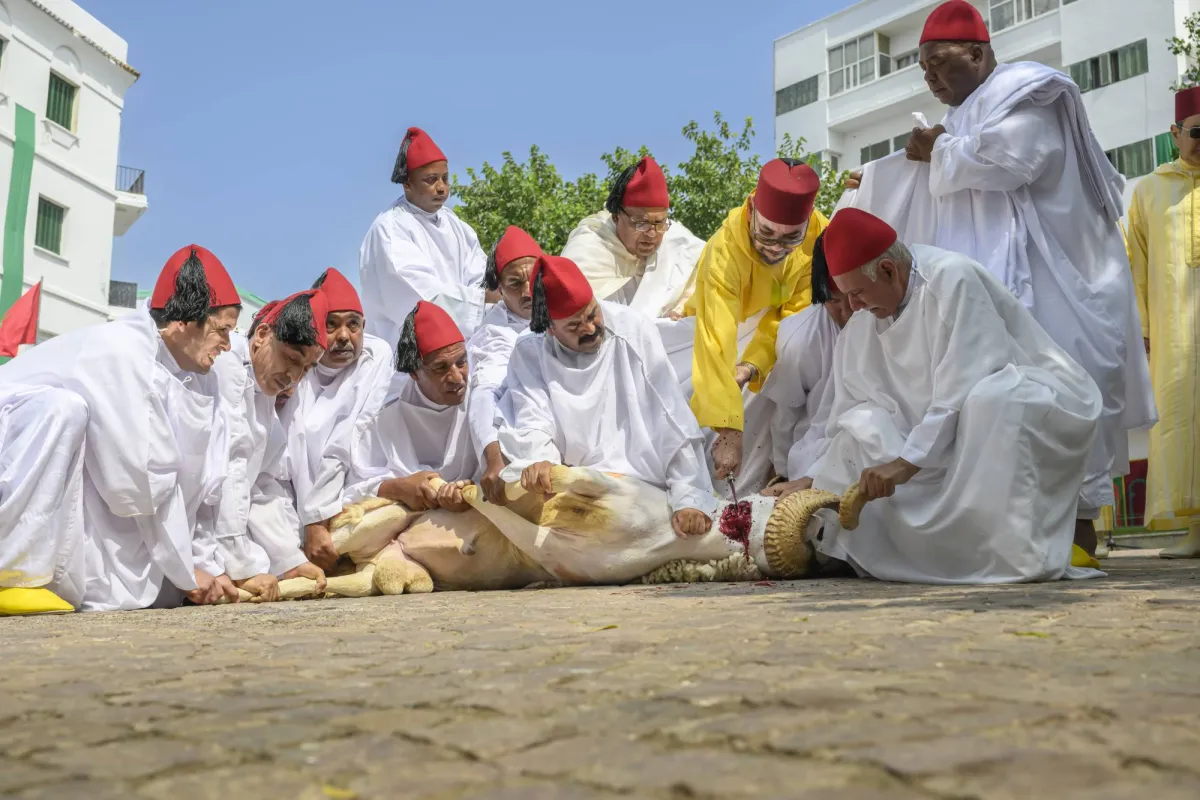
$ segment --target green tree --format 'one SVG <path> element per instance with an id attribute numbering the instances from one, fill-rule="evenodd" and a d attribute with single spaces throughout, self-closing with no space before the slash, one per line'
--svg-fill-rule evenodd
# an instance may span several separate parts
<path id="1" fill-rule="evenodd" d="M 1184 20 L 1186 38 L 1174 37 L 1167 40 L 1168 48 L 1171 53 L 1176 56 L 1182 56 L 1186 58 L 1187 69 L 1177 82 L 1171 86 L 1172 91 L 1178 91 L 1200 85 L 1200 12 L 1189 15 Z"/>
<path id="2" fill-rule="evenodd" d="M 577 222 L 602 208 L 612 181 L 626 168 L 651 152 L 644 146 L 635 151 L 619 147 L 600 157 L 606 173 L 603 180 L 588 172 L 571 181 L 565 181 L 539 148 L 533 145 L 527 162 L 519 162 L 507 151 L 498 170 L 486 161 L 478 171 L 467 169 L 468 183 L 460 183 L 455 175 L 453 190 L 458 199 L 456 213 L 475 228 L 486 250 L 509 224 L 521 226 L 538 240 L 548 252 L 559 253 Z M 714 234 L 731 209 L 741 205 L 756 185 L 762 159 L 751 153 L 755 131 L 749 117 L 738 132 L 718 113 L 714 113 L 714 128 L 708 131 L 692 120 L 682 130 L 683 136 L 694 145 L 691 157 L 673 169 L 663 164 L 672 198 L 672 216 L 704 240 Z M 828 216 L 841 195 L 845 172 L 837 172 L 817 154 L 804 154 L 804 139 L 794 140 L 785 133 L 777 156 L 802 159 L 817 171 L 822 183 L 816 207 Z"/>

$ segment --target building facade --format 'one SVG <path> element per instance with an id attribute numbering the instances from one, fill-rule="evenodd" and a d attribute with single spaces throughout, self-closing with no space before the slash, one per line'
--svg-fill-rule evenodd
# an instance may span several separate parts
<path id="1" fill-rule="evenodd" d="M 26 289 L 43 280 L 39 340 L 114 317 L 114 310 L 134 305 L 137 287 L 111 281 L 112 237 L 124 234 L 147 208 L 144 173 L 117 164 L 124 96 L 139 76 L 126 62 L 127 43 L 70 0 L 0 0 L 0 186 L 5 202 L 0 203 L 0 225 L 4 235 L 0 313 Z"/>
<path id="2" fill-rule="evenodd" d="M 1036 61 L 1069 73 L 1079 86 L 1097 138 L 1116 167 L 1131 180 L 1176 157 L 1169 133 L 1173 115 L 1173 93 L 1170 88 L 1185 68 L 1182 58 L 1170 54 L 1166 42 L 1172 36 L 1184 36 L 1183 18 L 1200 8 L 1200 0 L 971 0 L 988 24 L 999 62 Z M 786 134 L 805 139 L 808 152 L 819 152 L 842 169 L 853 169 L 904 147 L 913 127 L 912 112 L 922 112 L 932 125 L 941 120 L 946 108 L 929 93 L 917 62 L 918 39 L 927 15 L 940 3 L 934 0 L 865 0 L 777 40 L 774 45 L 775 131 L 777 143 Z"/>

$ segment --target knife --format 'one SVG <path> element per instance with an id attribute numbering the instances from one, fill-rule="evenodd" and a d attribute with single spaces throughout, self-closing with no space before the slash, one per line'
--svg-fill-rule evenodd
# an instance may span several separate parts
<path id="1" fill-rule="evenodd" d="M 733 498 L 734 505 L 737 506 L 739 502 L 736 491 L 734 481 L 732 477 L 728 477 L 727 481 L 729 489 Z"/>

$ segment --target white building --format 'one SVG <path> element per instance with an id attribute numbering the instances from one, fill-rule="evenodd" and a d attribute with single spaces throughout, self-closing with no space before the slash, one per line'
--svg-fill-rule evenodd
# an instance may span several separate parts
<path id="1" fill-rule="evenodd" d="M 1080 87 L 1096 136 L 1120 171 L 1132 179 L 1175 157 L 1168 130 L 1173 121 L 1173 85 L 1185 64 L 1167 50 L 1166 39 L 1183 35 L 1183 18 L 1200 8 L 1200 0 L 972 0 L 988 23 L 999 62 L 1036 61 L 1069 73 Z M 841 169 L 851 169 L 904 147 L 913 126 L 911 112 L 923 112 L 932 125 L 941 120 L 946 108 L 929 93 L 917 62 L 918 39 L 927 15 L 940 3 L 933 0 L 865 0 L 777 40 L 774 45 L 775 130 L 777 144 L 785 134 L 805 139 L 808 152 L 821 152 Z"/>
<path id="2" fill-rule="evenodd" d="M 137 287 L 110 281 L 113 237 L 122 235 L 147 208 L 142 171 L 117 165 L 124 95 L 139 76 L 126 62 L 127 43 L 70 0 L 0 0 L 0 192 L 0 223 L 4 234 L 2 270 L 9 288 L 18 276 L 23 289 L 44 280 L 39 330 L 39 339 L 112 318 L 110 287 L 117 305 L 133 305 Z M 16 290 L 7 288 L 6 300 Z"/>

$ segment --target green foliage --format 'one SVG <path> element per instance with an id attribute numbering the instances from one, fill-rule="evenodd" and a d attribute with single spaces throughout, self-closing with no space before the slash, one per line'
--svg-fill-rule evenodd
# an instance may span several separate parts
<path id="1" fill-rule="evenodd" d="M 650 153 L 645 146 L 634 152 L 620 147 L 600 157 L 606 172 L 604 180 L 589 172 L 572 181 L 564 180 L 546 156 L 535 144 L 527 161 L 519 163 L 510 152 L 503 153 L 499 170 L 486 161 L 478 172 L 467 168 L 468 183 L 461 183 L 455 175 L 453 190 L 459 201 L 454 211 L 475 228 L 485 249 L 489 249 L 508 225 L 518 225 L 530 233 L 550 253 L 560 252 L 570 232 L 581 219 L 602 209 L 610 184 L 623 169 Z M 694 146 L 692 156 L 672 169 L 664 164 L 672 200 L 672 216 L 703 240 L 713 235 L 731 209 L 741 205 L 755 187 L 762 160 L 751 152 L 754 135 L 753 121 L 747 117 L 739 133 L 718 113 L 714 114 L 714 130 L 703 130 L 694 120 L 682 129 L 683 136 Z M 803 153 L 804 140 L 794 140 L 785 133 L 778 156 L 803 159 L 821 176 L 822 187 L 816 205 L 828 217 L 841 194 L 845 172 L 837 172 L 817 154 Z"/>
<path id="2" fill-rule="evenodd" d="M 1189 15 L 1184 20 L 1184 25 L 1186 32 L 1186 38 L 1174 37 L 1167 40 L 1168 49 L 1174 56 L 1185 56 L 1188 67 L 1184 73 L 1176 83 L 1171 86 L 1172 91 L 1178 91 L 1200 85 L 1200 12 Z"/>

